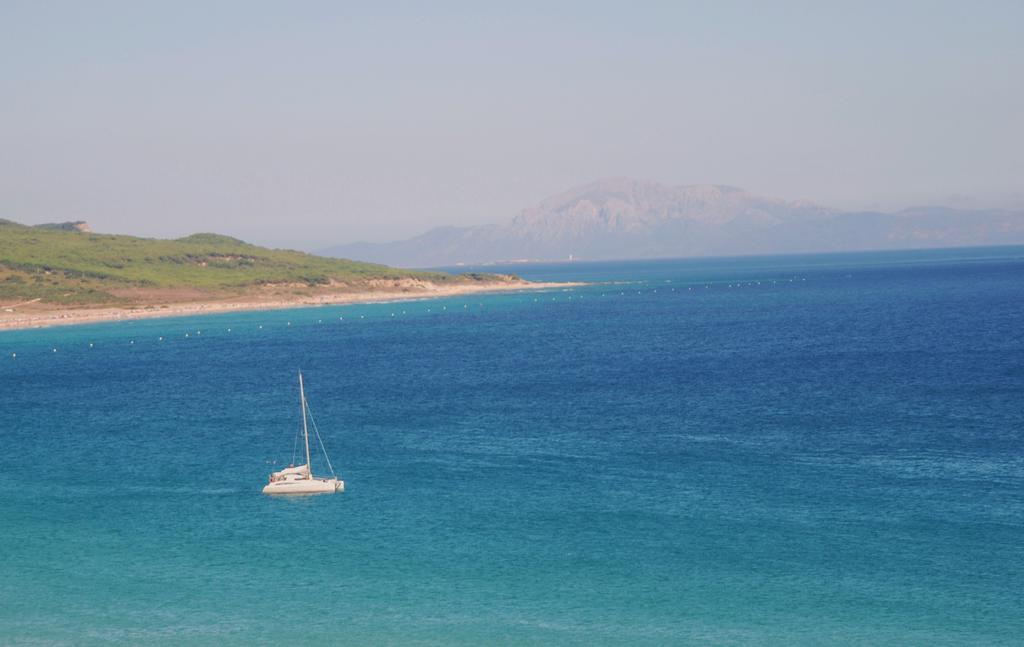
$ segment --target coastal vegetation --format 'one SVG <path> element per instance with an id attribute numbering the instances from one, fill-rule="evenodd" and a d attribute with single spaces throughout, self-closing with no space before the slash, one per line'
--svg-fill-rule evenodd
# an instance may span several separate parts
<path id="1" fill-rule="evenodd" d="M 362 292 L 420 285 L 455 285 L 479 282 L 512 281 L 514 277 L 478 274 L 456 275 L 446 273 L 397 269 L 388 266 L 321 257 L 293 250 L 267 249 L 219 234 L 201 233 L 174 240 L 166 240 L 93 233 L 82 223 L 28 226 L 0 219 L 0 305 L 31 301 L 67 306 L 112 305 L 225 299 L 241 296 L 264 295 L 300 297 L 325 292 Z"/>

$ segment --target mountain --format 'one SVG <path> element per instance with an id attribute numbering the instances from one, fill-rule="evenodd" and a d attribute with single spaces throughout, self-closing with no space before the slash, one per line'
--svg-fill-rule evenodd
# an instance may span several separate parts
<path id="1" fill-rule="evenodd" d="M 959 210 L 940 207 L 915 208 L 893 213 L 841 211 L 804 201 L 789 201 L 755 195 L 734 187 L 714 185 L 673 186 L 640 180 L 620 178 L 599 181 L 544 200 L 503 224 L 468 227 L 438 227 L 412 239 L 387 243 L 356 243 L 328 248 L 323 254 L 410 267 L 422 267 L 524 260 L 591 260 L 894 249 L 1024 243 L 1024 211 L 984 210 Z"/>
<path id="2" fill-rule="evenodd" d="M 31 302 L 80 306 L 102 304 L 163 303 L 232 298 L 244 295 L 260 298 L 304 297 L 325 294 L 374 292 L 378 290 L 413 291 L 442 287 L 516 282 L 516 277 L 476 274 L 459 275 L 395 269 L 381 265 L 317 256 L 290 250 L 266 249 L 226 236 L 205 233 L 174 240 L 164 240 L 91 233 L 84 222 L 30 226 L 0 219 L 0 304 Z"/>

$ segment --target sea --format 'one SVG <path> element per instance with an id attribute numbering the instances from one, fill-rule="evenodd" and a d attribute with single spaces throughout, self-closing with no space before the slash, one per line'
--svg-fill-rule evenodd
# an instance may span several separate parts
<path id="1" fill-rule="evenodd" d="M 905 252 L 498 266 L 529 279 L 584 283 L 573 287 L 438 299 L 114 322 L 0 333 L 0 644 L 647 645 L 1019 645 L 1024 643 L 1024 247 Z M 321 444 L 346 489 L 337 495 L 277 499 L 260 494 L 270 472 L 302 459 L 298 372 L 302 370 L 311 412 L 315 468 L 329 474 Z"/>

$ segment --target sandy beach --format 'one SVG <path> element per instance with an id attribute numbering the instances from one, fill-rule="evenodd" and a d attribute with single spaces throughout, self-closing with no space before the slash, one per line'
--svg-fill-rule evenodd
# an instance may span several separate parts
<path id="1" fill-rule="evenodd" d="M 14 304 L 0 304 L 0 331 L 8 330 L 150 318 L 185 316 L 240 311 L 274 310 L 292 308 L 438 298 L 472 294 L 567 288 L 582 285 L 578 283 L 551 283 L 520 281 L 487 282 L 461 285 L 440 285 L 418 281 L 409 283 L 404 281 L 391 287 L 381 286 L 365 291 L 335 292 L 298 296 L 264 295 L 255 294 L 223 299 L 196 300 L 117 307 L 88 307 L 70 308 L 36 301 Z"/>

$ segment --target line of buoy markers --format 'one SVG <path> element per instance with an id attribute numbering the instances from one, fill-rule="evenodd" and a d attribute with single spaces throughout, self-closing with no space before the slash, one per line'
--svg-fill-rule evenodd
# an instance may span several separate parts
<path id="1" fill-rule="evenodd" d="M 791 278 L 754 280 L 742 282 L 724 283 L 718 283 L 728 288 L 750 287 L 764 285 L 777 285 L 780 281 L 792 283 L 799 281 L 806 282 L 808 278 L 795 276 Z M 184 337 L 189 338 L 193 335 L 202 337 L 202 329 L 184 332 Z M 408 310 L 390 312 L 390 317 L 409 314 Z M 567 299 L 571 301 L 575 295 L 581 301 L 585 296 L 581 294 L 570 294 Z M 710 289 L 716 284 L 710 283 L 704 283 L 704 289 Z M 59 348 L 55 346 L 51 348 L 51 354 L 58 354 Z M 158 336 L 156 341 L 161 342 L 165 341 L 165 336 Z M 440 312 L 447 312 L 447 305 L 442 305 Z M 433 313 L 433 307 L 426 307 L 426 313 Z M 258 324 L 255 329 L 264 330 L 264 324 Z M 88 348 L 95 348 L 95 342 L 88 342 Z M 17 352 L 11 352 L 11 359 L 17 359 Z M 135 340 L 130 338 L 128 345 L 135 346 Z M 657 288 L 652 288 L 646 292 L 654 293 L 658 292 Z M 224 330 L 228 333 L 233 332 L 233 327 L 228 327 Z M 533 297 L 533 303 L 540 303 L 539 297 Z M 518 303 L 529 303 L 528 299 L 517 300 Z M 293 321 L 286 321 L 286 327 L 292 327 Z M 686 287 L 687 292 L 692 292 L 695 286 Z M 365 320 L 366 314 L 360 314 L 358 319 Z M 644 294 L 645 290 L 637 290 L 636 294 L 640 295 Z M 316 324 L 323 324 L 324 319 L 317 319 Z M 487 304 L 480 302 L 477 307 L 483 308 Z M 345 321 L 344 315 L 338 317 L 338 321 Z M 463 304 L 463 309 L 468 310 L 469 304 Z M 619 296 L 626 296 L 625 291 L 620 291 Z M 557 296 L 552 296 L 550 301 L 557 301 Z M 608 292 L 601 292 L 602 297 L 608 296 Z M 671 283 L 672 279 L 665 279 L 664 283 Z M 562 292 L 570 292 L 570 289 L 563 289 Z M 672 286 L 671 291 L 675 292 L 676 288 Z M 135 323 L 133 320 L 125 323 Z"/>

